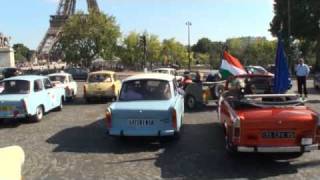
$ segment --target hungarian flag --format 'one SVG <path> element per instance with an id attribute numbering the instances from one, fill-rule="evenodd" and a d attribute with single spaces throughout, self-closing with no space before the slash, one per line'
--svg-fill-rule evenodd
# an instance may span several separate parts
<path id="1" fill-rule="evenodd" d="M 224 51 L 223 56 L 222 62 L 220 68 L 220 73 L 223 79 L 227 79 L 228 77 L 233 75 L 234 76 L 236 75 L 247 74 L 244 68 L 238 59 L 229 54 L 228 52 Z"/>

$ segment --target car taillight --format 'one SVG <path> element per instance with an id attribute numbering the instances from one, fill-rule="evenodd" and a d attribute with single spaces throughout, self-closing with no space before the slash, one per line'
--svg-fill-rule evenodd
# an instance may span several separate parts
<path id="1" fill-rule="evenodd" d="M 112 127 L 112 119 L 111 110 L 108 109 L 106 112 L 106 116 L 105 119 L 106 125 L 108 129 Z"/>
<path id="2" fill-rule="evenodd" d="M 172 119 L 172 126 L 176 131 L 177 127 L 177 114 L 175 108 L 174 110 L 173 108 L 171 117 Z"/>

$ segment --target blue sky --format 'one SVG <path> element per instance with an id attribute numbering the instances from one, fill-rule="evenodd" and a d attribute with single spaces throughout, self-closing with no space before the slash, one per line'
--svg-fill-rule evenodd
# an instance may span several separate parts
<path id="1" fill-rule="evenodd" d="M 264 36 L 271 40 L 272 37 L 268 31 L 270 22 L 273 16 L 273 0 L 98 0 L 99 7 L 107 14 L 115 16 L 123 34 L 125 35 L 132 31 L 142 32 L 145 31 L 158 35 L 160 39 L 171 38 L 173 37 L 187 45 L 187 28 L 184 22 L 188 21 L 192 21 L 191 34 L 191 43 L 196 43 L 199 38 L 203 37 L 207 37 L 214 41 L 223 41 L 227 38 L 245 36 Z M 25 44 L 29 47 L 35 49 L 41 40 L 49 26 L 49 15 L 53 15 L 57 8 L 58 0 L 1 0 L 0 21 L 0 32 L 12 36 L 12 43 L 20 42 Z M 78 10 L 86 10 L 86 0 L 78 0 L 77 5 Z"/>

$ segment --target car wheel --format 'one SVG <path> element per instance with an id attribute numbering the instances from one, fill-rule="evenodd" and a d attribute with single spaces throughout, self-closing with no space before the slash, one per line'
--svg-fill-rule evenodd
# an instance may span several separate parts
<path id="1" fill-rule="evenodd" d="M 190 110 L 191 110 L 195 109 L 196 105 L 196 101 L 194 97 L 195 96 L 190 95 L 189 96 L 188 95 L 186 99 L 186 103 L 185 103 L 187 108 Z"/>
<path id="2" fill-rule="evenodd" d="M 63 107 L 63 97 L 61 97 L 60 104 L 56 109 L 58 111 L 62 111 Z"/>
<path id="3" fill-rule="evenodd" d="M 44 110 L 42 106 L 38 106 L 36 110 L 36 114 L 30 119 L 34 122 L 40 122 L 43 118 L 44 114 Z"/>
<path id="4" fill-rule="evenodd" d="M 319 88 L 316 84 L 315 82 L 314 85 L 314 89 L 317 89 L 318 91 Z"/>
<path id="5" fill-rule="evenodd" d="M 92 102 L 91 98 L 85 98 L 86 103 L 91 103 Z"/>
<path id="6" fill-rule="evenodd" d="M 217 84 L 214 88 L 214 92 L 213 97 L 216 99 L 218 99 L 223 92 L 224 90 L 224 86 L 219 84 Z"/>

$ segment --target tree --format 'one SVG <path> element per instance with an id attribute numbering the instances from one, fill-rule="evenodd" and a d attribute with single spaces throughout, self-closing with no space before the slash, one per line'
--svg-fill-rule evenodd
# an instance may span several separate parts
<path id="1" fill-rule="evenodd" d="M 92 10 L 87 16 L 83 12 L 79 12 L 71 17 L 69 18 L 67 22 L 63 28 L 62 34 L 57 46 L 63 52 L 65 62 L 80 63 L 87 65 L 90 65 L 91 61 L 98 57 L 102 57 L 104 59 L 112 59 L 117 49 L 117 43 L 118 39 L 121 35 L 119 26 L 116 25 L 116 21 L 114 17 Z"/>
<path id="2" fill-rule="evenodd" d="M 282 28 L 282 36 L 286 41 L 287 52 L 288 52 L 290 43 L 294 39 L 298 39 L 304 41 L 316 42 L 315 50 L 316 54 L 316 63 L 315 65 L 316 69 L 320 69 L 320 10 L 319 12 L 320 6 L 320 1 L 316 0 L 289 0 L 284 1 L 282 0 L 275 0 L 274 9 L 275 14 L 273 19 L 270 25 L 270 30 L 273 35 L 277 35 Z M 291 26 L 291 32 L 289 32 L 289 22 L 288 7 L 290 8 Z M 289 36 L 289 33 L 291 37 L 292 35 L 292 40 Z M 288 3 L 290 1 L 290 7 Z"/>
<path id="3" fill-rule="evenodd" d="M 164 39 L 162 43 L 162 48 L 161 53 L 162 57 L 162 61 L 164 65 L 175 64 L 183 65 L 187 65 L 188 61 L 188 53 L 187 49 L 184 45 L 179 42 L 178 42 L 173 38 L 169 39 Z"/>
<path id="4" fill-rule="evenodd" d="M 19 44 L 15 44 L 14 43 L 13 48 L 15 52 L 15 60 L 18 62 L 30 61 L 31 57 L 31 53 L 32 53 L 29 48 L 24 45 L 25 44 L 17 43 Z"/>
<path id="5" fill-rule="evenodd" d="M 192 51 L 198 53 L 210 53 L 210 52 L 213 48 L 213 43 L 210 39 L 206 38 L 202 38 L 198 40 L 197 44 L 193 45 L 192 47 Z"/>
<path id="6" fill-rule="evenodd" d="M 124 63 L 129 66 L 134 66 L 139 65 L 142 57 L 142 53 L 141 49 L 139 45 L 139 40 L 140 34 L 139 34 L 136 32 L 130 32 L 124 39 L 123 41 L 122 52 L 119 54 L 123 62 Z"/>

